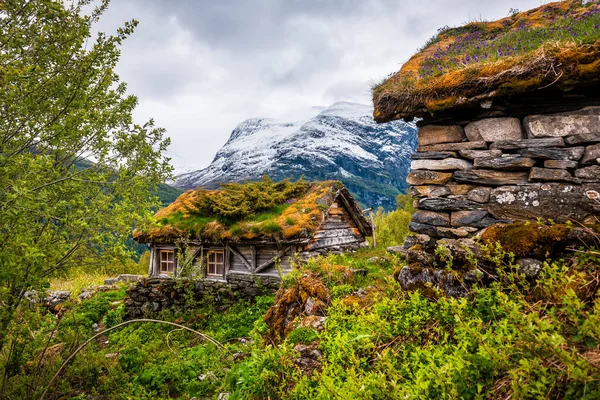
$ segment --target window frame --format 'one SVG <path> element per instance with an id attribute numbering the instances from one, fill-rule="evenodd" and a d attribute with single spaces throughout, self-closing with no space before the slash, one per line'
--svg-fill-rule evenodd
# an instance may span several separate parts
<path id="1" fill-rule="evenodd" d="M 158 249 L 158 270 L 159 274 L 174 275 L 177 267 L 175 249 L 162 249 Z M 172 254 L 172 261 L 168 260 L 168 254 Z M 169 272 L 168 265 L 172 263 L 172 270 Z M 167 254 L 167 259 L 163 261 L 163 254 Z M 167 270 L 163 270 L 163 264 L 167 265 Z"/>
<path id="2" fill-rule="evenodd" d="M 212 249 L 207 251 L 206 258 L 206 277 L 218 277 L 223 278 L 225 274 L 225 257 L 226 253 L 224 249 Z M 216 255 L 220 254 L 222 258 L 222 262 L 217 262 Z M 220 265 L 221 269 L 222 267 L 222 272 L 220 273 L 217 272 Z M 211 255 L 215 255 L 214 261 L 211 261 Z M 213 273 L 210 268 L 214 266 Z"/>

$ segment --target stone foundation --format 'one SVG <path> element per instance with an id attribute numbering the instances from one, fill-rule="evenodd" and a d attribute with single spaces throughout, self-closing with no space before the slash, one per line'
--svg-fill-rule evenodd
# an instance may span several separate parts
<path id="1" fill-rule="evenodd" d="M 127 319 L 131 319 L 173 308 L 184 308 L 192 303 L 201 304 L 205 300 L 217 305 L 234 300 L 250 300 L 257 296 L 276 292 L 282 282 L 278 276 L 257 276 L 245 274 L 229 274 L 226 280 L 171 278 L 150 277 L 142 279 L 127 289 L 128 297 L 125 301 Z"/>
<path id="2" fill-rule="evenodd" d="M 588 107 L 581 110 L 559 114 L 531 115 L 524 118 L 492 118 L 452 125 L 427 125 L 419 128 L 419 146 L 411 165 L 412 170 L 407 179 L 418 210 L 414 215 L 410 227 L 413 232 L 427 235 L 433 239 L 456 239 L 473 237 L 492 224 L 528 220 L 550 220 L 560 224 L 569 221 L 584 224 L 597 224 L 600 213 L 600 107 Z"/>

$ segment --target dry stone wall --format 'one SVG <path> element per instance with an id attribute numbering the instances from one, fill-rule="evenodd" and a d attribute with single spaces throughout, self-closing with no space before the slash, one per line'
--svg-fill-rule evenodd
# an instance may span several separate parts
<path id="1" fill-rule="evenodd" d="M 559 223 L 569 221 L 583 223 L 597 223 L 600 211 L 600 107 L 589 107 L 568 113 L 531 115 L 522 119 L 508 117 L 483 119 L 459 125 L 427 125 L 418 129 L 419 146 L 411 165 L 411 171 L 407 179 L 418 210 L 414 215 L 410 227 L 411 231 L 439 239 L 443 238 L 454 239 L 472 237 L 485 228 L 496 223 L 543 219 Z"/>
<path id="2" fill-rule="evenodd" d="M 128 297 L 125 301 L 127 319 L 136 318 L 152 314 L 163 310 L 193 306 L 207 302 L 217 305 L 230 301 L 240 299 L 250 300 L 257 296 L 276 292 L 282 282 L 278 276 L 259 276 L 244 274 L 229 274 L 226 281 L 207 279 L 165 278 L 155 277 L 143 278 L 127 289 Z"/>

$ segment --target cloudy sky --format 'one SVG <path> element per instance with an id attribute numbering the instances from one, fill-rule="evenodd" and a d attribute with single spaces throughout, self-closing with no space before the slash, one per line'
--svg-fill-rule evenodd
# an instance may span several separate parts
<path id="1" fill-rule="evenodd" d="M 118 72 L 141 102 L 135 114 L 139 121 L 154 117 L 159 126 L 165 127 L 173 141 L 169 153 L 178 172 L 202 168 L 209 165 L 218 149 L 226 142 L 232 129 L 241 121 L 254 117 L 288 118 L 294 120 L 307 118 L 312 107 L 327 106 L 337 101 L 370 102 L 370 85 L 400 67 L 439 27 L 460 25 L 472 20 L 495 19 L 508 15 L 510 6 L 524 10 L 544 4 L 544 0 L 520 0 L 510 3 L 493 0 L 162 0 L 113 0 L 99 27 L 108 34 L 128 20 L 135 19 L 140 22 L 136 32 L 123 46 Z"/>

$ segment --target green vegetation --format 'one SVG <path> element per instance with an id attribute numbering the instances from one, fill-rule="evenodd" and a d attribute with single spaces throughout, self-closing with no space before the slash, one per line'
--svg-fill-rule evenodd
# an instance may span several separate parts
<path id="1" fill-rule="evenodd" d="M 172 241 L 182 237 L 208 238 L 212 240 L 233 239 L 253 239 L 259 237 L 272 237 L 294 238 L 301 236 L 305 237 L 310 231 L 316 227 L 321 219 L 321 212 L 326 211 L 333 201 L 336 191 L 342 187 L 338 181 L 324 181 L 310 184 L 301 178 L 295 182 L 288 180 L 273 182 L 266 174 L 261 181 L 225 184 L 218 190 L 199 189 L 188 191 L 179 196 L 176 201 L 157 213 L 155 222 L 144 226 L 133 234 L 136 240 L 143 242 L 154 241 Z"/>
<path id="2" fill-rule="evenodd" d="M 271 321 L 263 318 L 274 297 L 258 297 L 255 303 L 216 303 L 209 301 L 195 308 L 163 313 L 154 317 L 179 323 L 209 335 L 225 346 L 226 352 L 190 333 L 151 323 L 128 325 L 105 335 L 80 353 L 50 393 L 52 399 L 67 394 L 74 399 L 90 395 L 111 398 L 167 398 L 216 397 L 219 393 L 230 392 L 232 399 L 306 399 L 355 398 L 359 399 L 420 398 L 553 398 L 596 399 L 600 394 L 598 363 L 600 356 L 600 307 L 598 269 L 600 258 L 591 250 L 575 263 L 546 262 L 536 283 L 528 280 L 510 263 L 501 263 L 497 281 L 488 287 L 474 287 L 467 298 L 457 299 L 438 294 L 434 300 L 420 292 L 405 293 L 392 278 L 393 272 L 402 261 L 379 250 L 365 249 L 353 255 L 333 255 L 312 260 L 285 278 L 284 289 L 294 288 L 299 284 L 322 285 L 330 297 L 323 330 L 297 324 L 305 317 L 292 321 L 282 342 L 276 346 L 266 339 Z M 12 364 L 20 373 L 10 375 L 7 395 L 13 398 L 36 397 L 74 346 L 92 335 L 96 323 L 100 329 L 122 322 L 124 289 L 113 292 L 100 293 L 90 300 L 70 305 L 61 317 L 42 315 L 29 327 L 34 339 L 23 343 L 19 356 Z M 321 354 L 311 368 L 298 361 L 301 356 L 295 349 L 297 345 L 307 346 Z M 34 369 L 39 374 L 24 374 Z"/>
<path id="3" fill-rule="evenodd" d="M 384 248 L 403 243 L 404 239 L 409 233 L 408 225 L 415 210 L 412 203 L 413 199 L 407 195 L 399 194 L 396 199 L 397 201 L 397 210 L 387 213 L 381 208 L 376 211 L 374 218 L 376 229 L 376 237 L 377 245 Z"/>
<path id="4" fill-rule="evenodd" d="M 4 377 L 0 385 L 0 397 L 5 397 L 12 375 L 23 373 L 20 361 L 28 355 L 25 348 L 31 345 L 33 325 L 40 323 L 40 316 L 30 310 L 23 295 L 28 291 L 45 289 L 51 279 L 65 277 L 73 268 L 102 271 L 129 262 L 131 253 L 125 245 L 132 227 L 144 223 L 158 202 L 152 191 L 169 177 L 171 168 L 162 154 L 169 143 L 163 129 L 155 127 L 152 120 L 140 125 L 134 123 L 132 115 L 138 99 L 126 93 L 126 84 L 120 81 L 114 70 L 120 54 L 120 45 L 133 31 L 137 21 L 128 22 L 113 35 L 99 34 L 92 36 L 93 27 L 106 9 L 108 1 L 0 1 L 0 102 L 3 108 L 0 123 L 0 314 L 0 363 Z"/>

